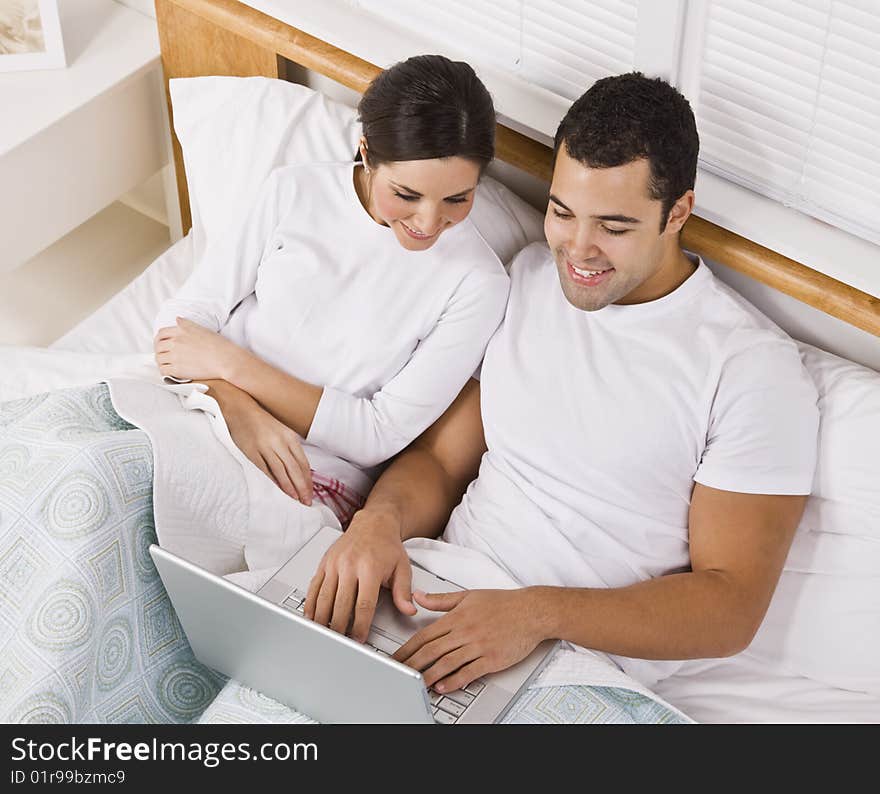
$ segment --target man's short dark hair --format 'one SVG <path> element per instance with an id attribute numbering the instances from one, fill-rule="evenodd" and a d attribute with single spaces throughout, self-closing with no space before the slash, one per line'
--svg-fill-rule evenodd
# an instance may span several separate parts
<path id="1" fill-rule="evenodd" d="M 555 138 L 554 153 L 558 153 L 563 142 L 569 156 L 590 168 L 616 167 L 643 158 L 648 160 L 651 173 L 649 187 L 651 197 L 662 202 L 660 231 L 664 230 L 672 205 L 688 190 L 693 189 L 695 183 L 699 143 L 694 116 L 688 101 L 678 90 L 660 78 L 649 78 L 638 71 L 599 80 L 573 104 L 559 125 Z"/>

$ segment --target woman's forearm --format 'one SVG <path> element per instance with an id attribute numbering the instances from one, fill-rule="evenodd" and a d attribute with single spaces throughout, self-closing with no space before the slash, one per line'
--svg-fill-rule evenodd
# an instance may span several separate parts
<path id="1" fill-rule="evenodd" d="M 227 382 L 249 394 L 277 419 L 304 438 L 308 435 L 324 388 L 303 381 L 276 368 L 243 349 L 239 353 L 231 360 L 225 373 Z"/>

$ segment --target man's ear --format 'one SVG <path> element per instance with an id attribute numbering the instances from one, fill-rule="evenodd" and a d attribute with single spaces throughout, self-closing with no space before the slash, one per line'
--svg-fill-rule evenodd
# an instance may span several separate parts
<path id="1" fill-rule="evenodd" d="M 688 190 L 673 204 L 668 215 L 666 227 L 664 233 L 676 234 L 681 231 L 684 224 L 690 216 L 693 210 L 695 201 L 695 195 L 693 190 Z"/>

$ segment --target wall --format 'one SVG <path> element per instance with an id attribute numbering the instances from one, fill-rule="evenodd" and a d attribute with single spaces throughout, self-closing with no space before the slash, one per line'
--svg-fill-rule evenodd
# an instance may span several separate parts
<path id="1" fill-rule="evenodd" d="M 115 0 L 115 2 L 122 4 L 153 18 L 155 18 L 155 8 L 153 0 Z"/>

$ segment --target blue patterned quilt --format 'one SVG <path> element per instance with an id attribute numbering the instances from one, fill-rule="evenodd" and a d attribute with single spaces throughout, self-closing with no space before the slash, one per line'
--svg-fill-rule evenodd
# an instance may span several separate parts
<path id="1" fill-rule="evenodd" d="M 215 673 L 195 660 L 147 550 L 156 539 L 152 509 L 153 454 L 146 434 L 121 419 L 114 411 L 107 386 L 96 385 L 0 404 L 0 723 L 306 722 L 309 718 Z M 534 688 L 523 695 L 504 721 L 526 723 L 678 723 L 684 721 L 674 712 L 644 696 L 621 689 L 574 686 Z"/>
<path id="2" fill-rule="evenodd" d="M 152 453 L 147 436 L 118 417 L 106 387 L 100 386 L 55 392 L 0 405 L 0 722 L 148 723 L 187 722 L 197 719 L 217 694 L 225 679 L 195 661 L 147 550 L 156 539 L 152 515 Z"/>

